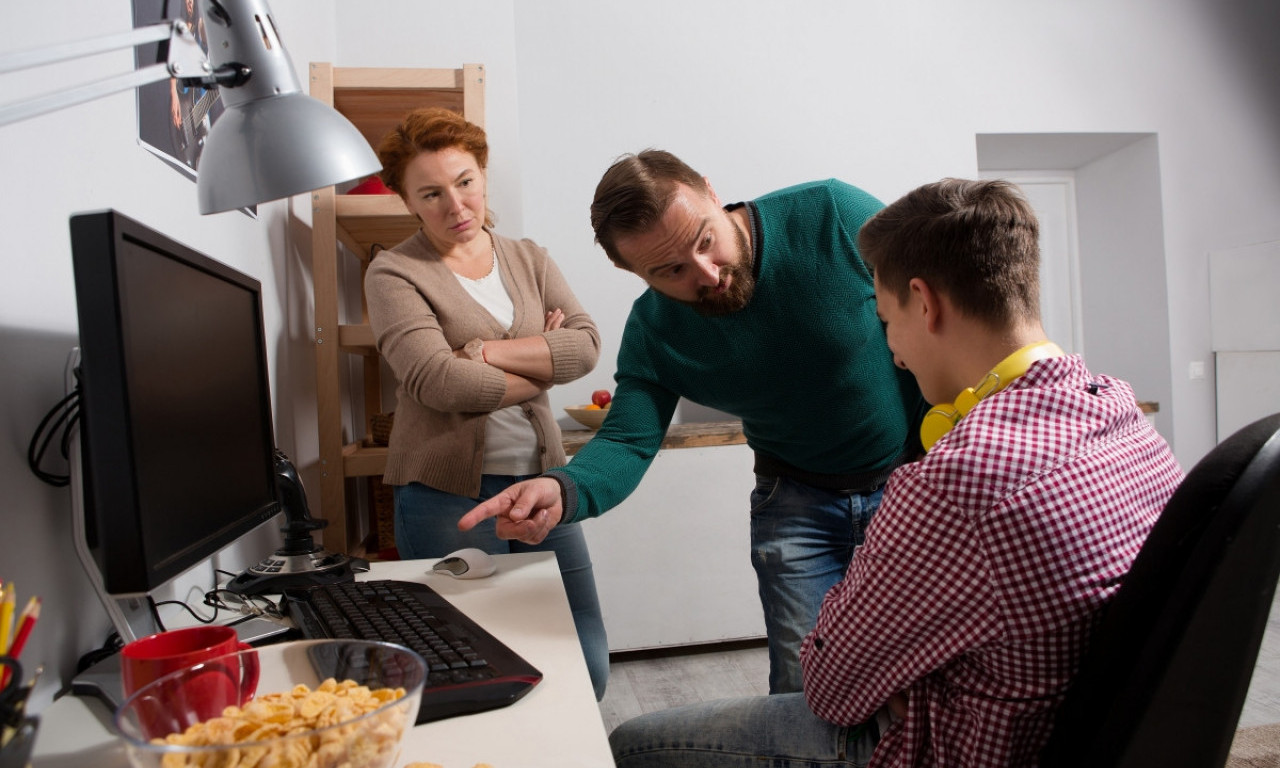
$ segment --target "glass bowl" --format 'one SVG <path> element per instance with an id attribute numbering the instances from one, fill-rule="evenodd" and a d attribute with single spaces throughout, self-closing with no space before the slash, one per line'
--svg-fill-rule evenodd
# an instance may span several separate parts
<path id="1" fill-rule="evenodd" d="M 410 649 L 387 643 L 350 640 L 307 640 L 269 645 L 219 657 L 164 676 L 137 690 L 118 709 L 115 720 L 131 763 L 138 768 L 176 768 L 180 766 L 291 766 L 389 768 L 397 760 L 405 733 L 414 725 L 426 674 L 425 661 Z"/>

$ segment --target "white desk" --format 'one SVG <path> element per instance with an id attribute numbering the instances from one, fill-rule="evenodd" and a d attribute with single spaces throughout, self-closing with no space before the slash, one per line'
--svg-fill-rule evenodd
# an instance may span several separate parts
<path id="1" fill-rule="evenodd" d="M 372 570 L 361 578 L 425 581 L 540 670 L 545 678 L 528 694 L 509 707 L 414 726 L 406 740 L 397 765 L 428 761 L 449 768 L 470 768 L 480 762 L 499 768 L 606 768 L 614 764 L 553 553 L 499 555 L 499 571 L 486 579 L 462 580 L 427 573 L 432 560 L 375 563 Z M 96 698 L 64 696 L 43 711 L 32 768 L 66 768 L 90 765 L 106 768 L 129 766 L 121 745 L 112 732 L 109 710 Z"/>

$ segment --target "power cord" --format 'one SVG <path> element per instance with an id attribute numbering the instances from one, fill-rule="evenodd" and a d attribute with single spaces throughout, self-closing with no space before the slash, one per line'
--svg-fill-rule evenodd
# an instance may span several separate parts
<path id="1" fill-rule="evenodd" d="M 178 600 L 155 601 L 148 596 L 148 601 L 153 619 L 160 631 L 164 631 L 165 627 L 157 609 L 163 605 L 178 605 L 201 624 L 212 624 L 218 621 L 220 613 L 224 611 L 241 614 L 240 618 L 227 622 L 227 626 L 233 626 L 257 617 L 264 617 L 279 620 L 283 618 L 284 612 L 283 606 L 263 595 L 248 596 L 222 589 L 214 588 L 203 595 L 203 604 L 214 609 L 211 617 L 203 617 L 184 601 Z"/>
<path id="2" fill-rule="evenodd" d="M 65 461 L 70 461 L 70 444 L 73 427 L 79 418 L 80 390 L 78 385 L 72 392 L 61 399 L 44 417 L 34 433 L 28 449 L 28 465 L 37 478 L 50 485 L 57 487 L 64 487 L 70 484 L 70 475 L 42 470 L 41 465 L 51 444 L 58 439 L 60 454 Z"/>
<path id="3" fill-rule="evenodd" d="M 101 647 L 86 653 L 79 658 L 76 668 L 76 675 L 83 673 L 100 662 L 119 652 L 124 645 L 118 633 L 113 631 L 109 635 Z"/>

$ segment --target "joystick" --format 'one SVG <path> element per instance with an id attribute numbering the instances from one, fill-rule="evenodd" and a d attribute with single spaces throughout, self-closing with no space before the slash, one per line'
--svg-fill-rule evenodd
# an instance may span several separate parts
<path id="1" fill-rule="evenodd" d="M 292 461 L 277 448 L 274 454 L 276 487 L 287 521 L 280 529 L 285 537 L 281 547 L 271 555 L 246 570 L 227 584 L 225 589 L 244 595 L 281 592 L 288 588 L 353 581 L 355 572 L 369 570 L 369 564 L 366 560 L 328 551 L 314 542 L 312 532 L 326 526 L 329 521 L 311 517 L 304 490 Z"/>

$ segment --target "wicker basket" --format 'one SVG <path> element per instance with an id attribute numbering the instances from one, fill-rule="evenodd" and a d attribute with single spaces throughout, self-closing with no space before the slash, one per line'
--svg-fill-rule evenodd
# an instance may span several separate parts
<path id="1" fill-rule="evenodd" d="M 394 486 L 386 485 L 379 476 L 372 476 L 368 478 L 371 512 L 371 540 L 369 549 L 379 553 L 380 559 L 394 559 L 388 554 L 396 549 L 394 530 Z"/>
<path id="2" fill-rule="evenodd" d="M 383 483 L 380 476 L 369 477 L 370 521 L 371 540 L 369 549 L 379 553 L 381 559 L 395 559 L 394 514 L 394 502 L 393 487 Z M 394 419 L 394 412 L 375 414 L 371 419 L 371 436 L 374 445 L 388 446 Z"/>
<path id="3" fill-rule="evenodd" d="M 388 445 L 394 419 L 394 412 L 384 414 L 380 413 L 374 415 L 371 419 L 371 434 L 374 444 L 383 446 Z"/>

